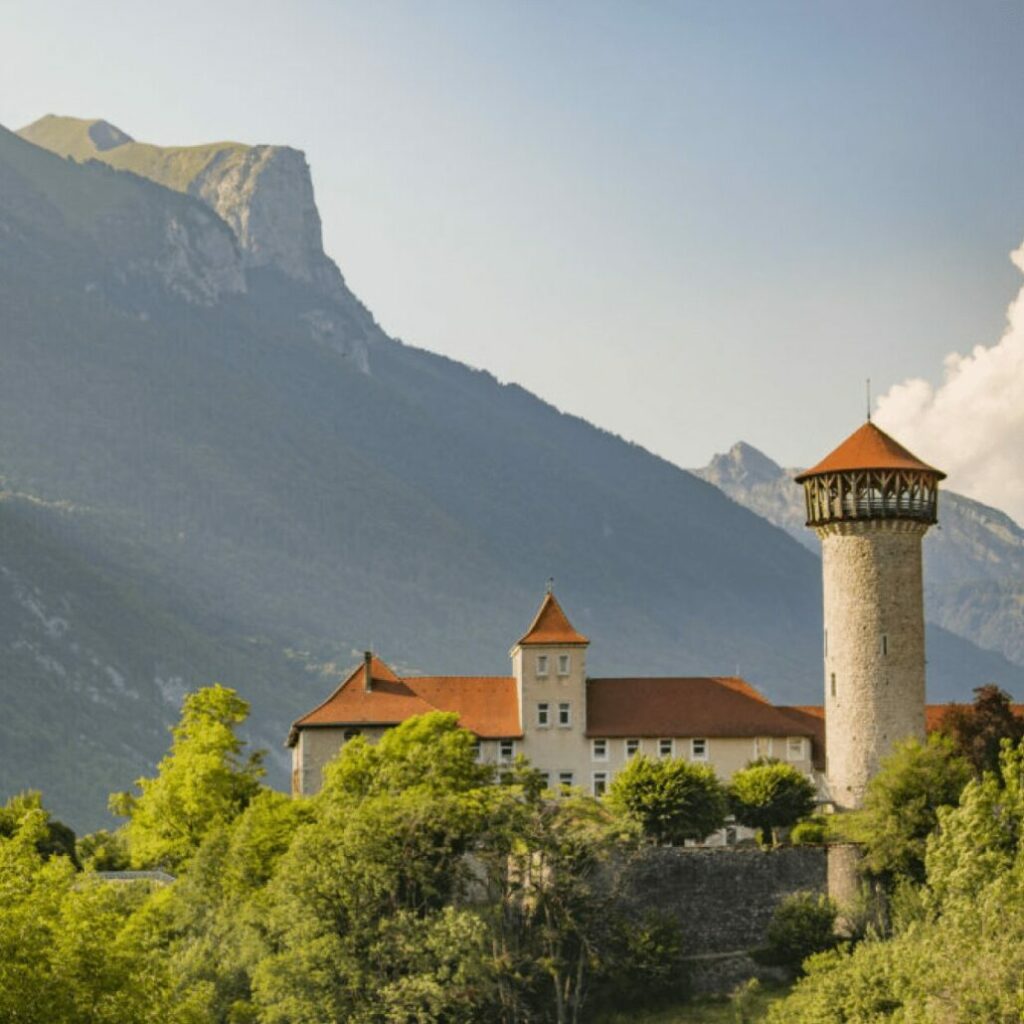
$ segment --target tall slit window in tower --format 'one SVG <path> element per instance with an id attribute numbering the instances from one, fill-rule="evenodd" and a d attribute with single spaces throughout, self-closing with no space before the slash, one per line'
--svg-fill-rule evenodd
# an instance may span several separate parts
<path id="1" fill-rule="evenodd" d="M 836 674 L 832 673 L 830 677 L 830 692 L 833 699 L 836 695 Z"/>
<path id="2" fill-rule="evenodd" d="M 882 634 L 881 641 L 881 652 L 883 656 L 887 656 L 888 652 L 888 639 L 887 634 Z"/>

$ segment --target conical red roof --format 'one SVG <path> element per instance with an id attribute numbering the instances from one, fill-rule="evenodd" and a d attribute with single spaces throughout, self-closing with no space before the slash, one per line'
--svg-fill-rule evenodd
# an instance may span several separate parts
<path id="1" fill-rule="evenodd" d="M 797 483 L 819 474 L 860 470 L 914 470 L 933 474 L 939 479 L 944 479 L 946 474 L 923 462 L 869 420 L 860 427 L 819 463 L 795 477 Z"/>
<path id="2" fill-rule="evenodd" d="M 564 612 L 552 593 L 548 591 L 531 625 L 524 636 L 518 641 L 519 645 L 557 644 L 580 645 L 590 644 L 588 638 L 577 632 L 572 626 Z"/>

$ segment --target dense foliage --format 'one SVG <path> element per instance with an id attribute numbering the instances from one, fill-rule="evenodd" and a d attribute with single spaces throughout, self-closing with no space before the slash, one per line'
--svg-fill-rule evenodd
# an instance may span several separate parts
<path id="1" fill-rule="evenodd" d="M 14 801 L 4 810 L 0 858 L 0 1020 L 46 1024 L 276 1024 L 584 1021 L 594 1008 L 627 999 L 634 1005 L 680 989 L 679 936 L 670 922 L 629 915 L 615 899 L 615 878 L 631 849 L 611 811 L 589 798 L 546 799 L 537 773 L 521 762 L 496 786 L 492 768 L 477 763 L 471 735 L 457 727 L 455 715 L 436 713 L 407 721 L 374 745 L 354 738 L 328 768 L 318 796 L 296 801 L 259 785 L 260 759 L 246 754 L 236 732 L 248 708 L 232 690 L 213 686 L 188 697 L 168 755 L 154 778 L 139 781 L 137 793 L 114 798 L 128 820 L 120 831 L 84 837 L 77 845 L 84 871 L 50 841 L 52 826 L 35 796 Z M 105 881 L 96 871 L 131 866 L 174 870 L 176 881 Z"/>
<path id="2" fill-rule="evenodd" d="M 1009 695 L 994 684 L 974 688 L 975 699 L 972 705 L 952 704 L 946 709 L 941 722 L 941 731 L 949 736 L 956 752 L 970 762 L 976 774 L 998 771 L 1001 745 L 1004 738 L 1016 746 L 1024 737 L 1024 719 L 1014 713 Z"/>
<path id="3" fill-rule="evenodd" d="M 847 833 L 846 837 L 862 843 L 864 848 L 863 869 L 890 887 L 901 877 L 918 882 L 924 879 L 926 842 L 937 826 L 941 807 L 955 806 L 971 774 L 970 765 L 956 754 L 949 739 L 933 733 L 925 744 L 911 740 L 897 746 L 894 752 L 884 760 L 878 773 L 870 783 L 862 811 L 836 818 L 837 825 Z"/>
<path id="4" fill-rule="evenodd" d="M 681 845 L 687 840 L 701 840 L 723 826 L 728 811 L 725 790 L 710 766 L 691 763 L 679 758 L 652 758 L 638 754 L 615 777 L 609 789 L 607 800 L 609 805 L 637 825 L 646 836 L 658 842 Z"/>
<path id="5" fill-rule="evenodd" d="M 807 976 L 788 998 L 774 1007 L 766 1019 L 773 1024 L 880 1024 L 888 1022 L 933 1022 L 944 1024 L 1019 1024 L 1024 1008 L 1020 977 L 1024 976 L 1024 748 L 1004 744 L 998 772 L 968 781 L 956 806 L 936 809 L 938 827 L 925 841 L 924 882 L 919 888 L 903 885 L 891 937 L 872 939 L 811 958 L 806 964 Z"/>
<path id="6" fill-rule="evenodd" d="M 793 766 L 776 760 L 762 759 L 733 774 L 728 790 L 731 809 L 738 822 L 756 830 L 763 836 L 770 836 L 773 843 L 777 843 L 779 830 L 791 826 L 811 813 L 815 805 L 815 787 L 806 776 Z"/>
<path id="7" fill-rule="evenodd" d="M 776 908 L 766 934 L 766 946 L 758 952 L 758 959 L 763 963 L 784 967 L 793 972 L 800 972 L 803 963 L 809 956 L 826 951 L 836 945 L 835 928 L 837 909 L 834 903 L 825 896 L 803 891 L 787 897 Z"/>

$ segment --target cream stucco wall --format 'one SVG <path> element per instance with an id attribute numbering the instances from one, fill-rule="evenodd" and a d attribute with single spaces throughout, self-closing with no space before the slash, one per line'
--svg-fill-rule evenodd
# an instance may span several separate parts
<path id="1" fill-rule="evenodd" d="M 824 655 L 827 776 L 831 796 L 839 810 L 860 807 L 869 782 L 896 743 L 908 737 L 924 738 L 925 656 L 921 545 L 927 524 L 905 520 L 872 520 L 829 524 L 815 529 L 822 541 L 824 609 Z"/>

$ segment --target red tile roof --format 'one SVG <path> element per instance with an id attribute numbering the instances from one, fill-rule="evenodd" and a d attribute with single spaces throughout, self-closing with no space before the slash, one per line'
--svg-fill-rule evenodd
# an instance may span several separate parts
<path id="1" fill-rule="evenodd" d="M 662 737 L 683 736 L 698 737 L 813 736 L 813 729 L 784 715 L 749 684 L 735 677 L 678 677 L 674 678 L 616 678 L 588 680 L 587 701 L 587 735 L 602 737 Z"/>
<path id="2" fill-rule="evenodd" d="M 923 462 L 869 420 L 852 434 L 818 464 L 796 476 L 797 483 L 818 474 L 856 470 L 916 470 L 934 474 L 940 479 L 945 479 L 945 474 Z"/>
<path id="3" fill-rule="evenodd" d="M 577 632 L 572 626 L 553 594 L 548 591 L 532 623 L 524 636 L 518 641 L 519 645 L 538 645 L 547 644 L 570 645 L 589 645 L 588 638 Z"/>
<path id="4" fill-rule="evenodd" d="M 461 725 L 483 738 L 513 738 L 522 735 L 519 723 L 515 680 L 511 677 L 421 677 L 399 678 L 379 657 L 372 660 L 372 689 L 367 693 L 364 682 L 364 665 L 357 666 L 323 703 L 293 723 L 287 743 L 294 745 L 299 729 L 309 727 L 395 725 L 413 716 L 439 710 L 459 712 Z"/>

